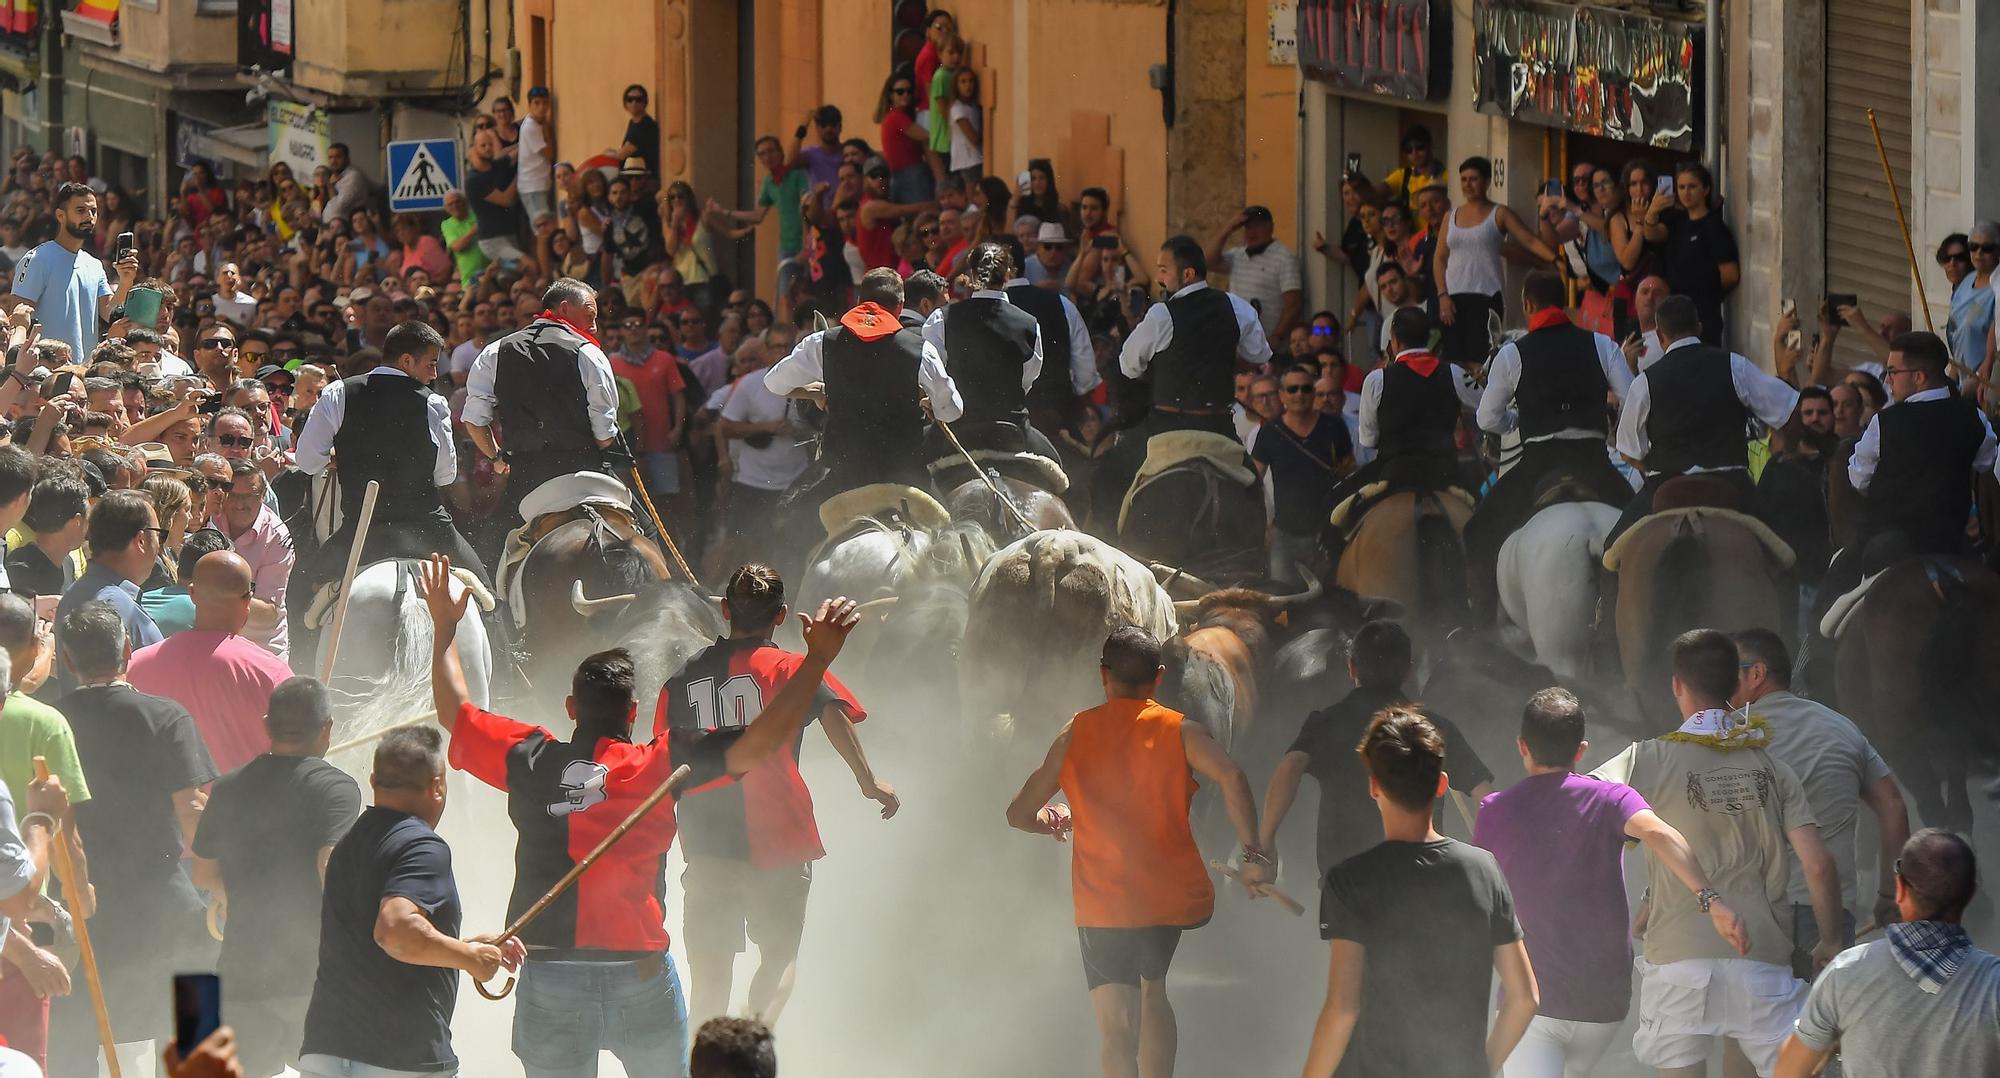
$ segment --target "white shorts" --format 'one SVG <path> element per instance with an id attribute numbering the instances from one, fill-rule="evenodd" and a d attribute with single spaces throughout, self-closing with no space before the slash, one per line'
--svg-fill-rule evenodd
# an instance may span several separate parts
<path id="1" fill-rule="evenodd" d="M 1537 1014 L 1505 1062 L 1502 1071 L 1503 1078 L 1587 1078 L 1611 1043 L 1622 1023 L 1592 1023 L 1557 1019 Z"/>
<path id="2" fill-rule="evenodd" d="M 1634 962 L 1640 974 L 1639 1023 L 1633 1042 L 1635 1057 L 1643 1064 L 1660 1069 L 1691 1067 L 1706 1061 L 1714 1035 L 1734 1039 L 1761 1076 L 1773 1075 L 1779 1049 L 1804 1005 L 1809 986 L 1784 967 L 1745 959 L 1693 959 L 1656 966 L 1639 957 Z"/>

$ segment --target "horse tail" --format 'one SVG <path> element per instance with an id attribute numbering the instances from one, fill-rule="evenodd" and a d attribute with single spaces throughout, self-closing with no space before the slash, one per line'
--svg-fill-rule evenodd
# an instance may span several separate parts
<path id="1" fill-rule="evenodd" d="M 1662 654 L 1667 641 L 1699 621 L 1697 603 L 1709 592 L 1709 554 L 1700 527 L 1692 521 L 1684 519 L 1673 523 L 1673 534 L 1661 549 L 1654 570 L 1652 589 L 1654 619 L 1646 654 Z"/>
<path id="2" fill-rule="evenodd" d="M 1462 625 L 1467 617 L 1466 558 L 1460 534 L 1435 493 L 1418 495 L 1414 527 L 1419 571 L 1418 589 L 1420 609 L 1428 622 L 1442 629 Z"/>
<path id="3" fill-rule="evenodd" d="M 1920 564 L 1941 599 L 1938 612 L 1923 648 L 1924 679 L 1921 683 L 1933 687 L 1935 710 L 1954 743 L 1967 745 L 1980 734 L 1978 720 L 1982 710 L 1977 694 L 1984 679 L 1967 676 L 1983 663 L 1977 650 L 1984 639 L 1980 595 L 1950 566 L 1927 559 Z"/>

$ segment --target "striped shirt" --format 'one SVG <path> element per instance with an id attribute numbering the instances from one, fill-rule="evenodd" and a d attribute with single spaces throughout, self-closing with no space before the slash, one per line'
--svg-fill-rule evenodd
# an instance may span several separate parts
<path id="1" fill-rule="evenodd" d="M 1252 303 L 1258 311 L 1260 322 L 1267 336 L 1274 332 L 1278 322 L 1285 292 L 1303 290 L 1297 256 L 1281 242 L 1273 241 L 1262 251 L 1252 256 L 1244 246 L 1229 248 L 1223 255 L 1224 268 L 1229 275 L 1230 291 Z"/>

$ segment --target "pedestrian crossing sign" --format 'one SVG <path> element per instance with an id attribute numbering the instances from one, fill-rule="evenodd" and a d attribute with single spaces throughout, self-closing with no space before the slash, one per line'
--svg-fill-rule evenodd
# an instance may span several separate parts
<path id="1" fill-rule="evenodd" d="M 461 173 L 458 146 L 454 138 L 393 141 L 387 145 L 388 172 L 391 182 L 389 203 L 391 212 L 416 212 L 443 210 L 445 193 L 459 187 Z"/>

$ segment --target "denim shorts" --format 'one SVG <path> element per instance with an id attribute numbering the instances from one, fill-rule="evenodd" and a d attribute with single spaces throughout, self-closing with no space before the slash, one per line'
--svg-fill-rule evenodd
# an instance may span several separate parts
<path id="1" fill-rule="evenodd" d="M 689 1040 L 686 1000 L 672 956 L 664 955 L 632 961 L 595 962 L 529 961 L 522 968 L 514 1010 L 513 1047 L 529 1078 L 595 1078 L 600 1050 L 608 1050 L 619 1059 L 628 1074 L 662 1078 L 686 1078 Z"/>

